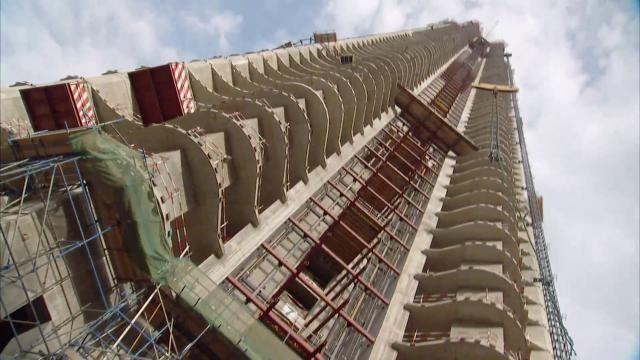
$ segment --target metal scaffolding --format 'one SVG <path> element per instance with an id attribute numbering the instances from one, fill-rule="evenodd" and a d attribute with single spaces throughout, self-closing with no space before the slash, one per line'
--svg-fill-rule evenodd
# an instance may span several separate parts
<path id="1" fill-rule="evenodd" d="M 409 123 L 397 116 L 319 190 L 225 281 L 228 287 L 250 304 L 262 320 L 283 336 L 291 346 L 307 356 L 333 357 L 338 354 L 356 358 L 365 354 L 373 343 L 379 326 L 423 214 L 444 156 L 435 146 L 424 143 L 412 135 Z"/>
<path id="2" fill-rule="evenodd" d="M 175 327 L 176 322 L 170 306 L 176 306 L 170 292 L 150 283 L 123 283 L 117 281 L 105 245 L 104 236 L 115 229 L 111 226 L 103 226 L 97 218 L 90 189 L 80 170 L 81 156 L 57 156 L 33 160 L 26 160 L 2 165 L 0 169 L 0 280 L 1 344 L 3 358 L 40 358 L 45 355 L 90 358 L 182 358 L 208 328 L 205 324 L 194 337 L 183 337 Z"/>

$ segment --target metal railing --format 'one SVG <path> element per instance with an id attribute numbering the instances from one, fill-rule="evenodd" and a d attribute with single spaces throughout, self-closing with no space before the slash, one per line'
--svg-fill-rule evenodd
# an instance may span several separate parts
<path id="1" fill-rule="evenodd" d="M 483 345 L 493 347 L 497 349 L 503 349 L 502 352 L 507 360 L 520 360 L 523 358 L 519 353 L 508 348 L 504 342 L 502 334 L 499 334 L 488 329 L 484 334 L 480 333 L 468 336 L 464 336 L 456 335 L 452 336 L 450 332 L 424 332 L 420 331 L 404 332 L 402 342 L 413 346 L 417 344 L 439 341 L 454 342 L 472 342 L 476 343 L 479 342 Z"/>
<path id="2" fill-rule="evenodd" d="M 415 296 L 413 302 L 414 304 L 418 304 L 431 303 L 440 302 L 449 300 L 451 301 L 457 298 L 457 293 L 441 293 L 439 294 L 420 294 Z"/>

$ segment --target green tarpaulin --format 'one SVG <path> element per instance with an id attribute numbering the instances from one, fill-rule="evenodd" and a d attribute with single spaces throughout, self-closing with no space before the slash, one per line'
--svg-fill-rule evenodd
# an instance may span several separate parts
<path id="1" fill-rule="evenodd" d="M 99 128 L 71 134 L 70 142 L 74 152 L 86 156 L 87 160 L 83 162 L 83 172 L 92 182 L 92 190 L 99 193 L 101 199 L 108 202 L 108 207 L 118 212 L 118 219 L 128 219 L 119 225 L 124 241 L 124 247 L 131 261 L 151 277 L 154 281 L 173 290 L 183 302 L 189 305 L 222 334 L 243 351 L 249 358 L 264 359 L 294 359 L 299 357 L 259 320 L 255 319 L 246 306 L 238 299 L 223 290 L 191 261 L 174 257 L 171 252 L 168 236 L 164 232 L 162 221 L 149 180 L 144 157 L 141 153 L 114 139 Z"/>

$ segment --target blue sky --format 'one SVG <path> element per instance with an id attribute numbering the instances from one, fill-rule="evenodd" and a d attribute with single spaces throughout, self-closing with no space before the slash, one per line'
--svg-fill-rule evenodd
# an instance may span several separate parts
<path id="1" fill-rule="evenodd" d="M 23 80 L 39 83 L 59 79 L 70 74 L 90 76 L 112 69 L 128 70 L 141 66 L 271 48 L 288 41 L 304 38 L 319 30 L 336 30 L 339 37 L 395 30 L 423 25 L 446 18 L 461 20 L 478 19 L 487 28 L 498 22 L 488 38 L 506 40 L 513 57 L 527 139 L 537 190 L 544 196 L 545 229 L 550 248 L 561 306 L 581 359 L 639 359 L 638 247 L 640 215 L 639 204 L 639 36 L 639 1 L 564 0 L 514 1 L 486 0 L 403 0 L 299 1 L 287 0 L 241 1 L 95 1 L 1 0 L 0 5 L 0 83 L 4 86 Z"/>

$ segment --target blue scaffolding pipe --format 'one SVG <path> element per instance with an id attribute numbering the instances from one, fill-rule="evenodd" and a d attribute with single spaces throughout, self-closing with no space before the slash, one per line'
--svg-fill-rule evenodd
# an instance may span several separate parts
<path id="1" fill-rule="evenodd" d="M 25 298 L 34 315 L 39 334 L 39 340 L 30 343 L 28 348 L 19 339 L 19 332 L 4 301 L 0 300 L 0 304 L 5 312 L 19 351 L 23 354 L 36 353 L 34 349 L 41 344 L 50 355 L 63 350 L 67 346 L 86 346 L 77 343 L 76 338 L 94 337 L 103 343 L 105 335 L 111 338 L 110 342 L 117 341 L 111 331 L 103 331 L 109 328 L 113 330 L 118 323 L 130 324 L 144 341 L 142 351 L 152 344 L 157 352 L 167 353 L 165 349 L 153 343 L 169 326 L 165 326 L 155 335 L 151 334 L 126 314 L 132 305 L 139 301 L 144 290 L 127 293 L 124 289 L 117 291 L 118 285 L 106 289 L 99 275 L 90 249 L 89 244 L 97 239 L 101 239 L 112 227 L 101 228 L 92 204 L 91 196 L 80 171 L 78 161 L 85 158 L 75 155 L 71 156 L 57 156 L 45 159 L 25 160 L 8 164 L 0 170 L 0 185 L 21 179 L 22 192 L 18 194 L 18 199 L 1 209 L 5 211 L 11 207 L 17 208 L 16 218 L 10 221 L 16 223 L 13 236 L 17 230 L 17 223 L 21 216 L 27 216 L 23 208 L 26 199 L 33 193 L 41 193 L 40 200 L 44 205 L 44 213 L 42 217 L 42 228 L 37 239 L 36 250 L 28 259 L 18 261 L 13 254 L 11 236 L 0 226 L 0 232 L 9 253 L 8 263 L 0 265 L 0 272 L 12 274 L 1 274 L 3 279 L 11 279 L 10 284 L 17 284 L 22 288 Z M 29 274 L 38 272 L 53 261 L 60 259 L 72 252 L 82 248 L 85 250 L 104 310 L 89 310 L 87 305 L 73 312 L 67 303 L 70 318 L 56 325 L 55 329 L 44 330 L 43 326 L 44 322 L 39 317 L 23 279 Z M 57 247 L 51 248 L 43 244 L 45 223 L 49 221 L 48 212 L 53 191 L 66 191 L 73 213 L 72 219 L 78 225 L 80 240 L 64 240 L 69 243 L 62 245 L 56 241 Z M 86 311 L 103 312 L 99 317 L 88 323 L 84 324 L 79 337 L 73 337 L 71 332 L 66 331 L 61 335 L 57 332 L 79 317 Z M 48 341 L 55 337 L 59 338 L 69 335 L 69 342 L 57 350 L 49 347 Z M 40 186 L 33 186 L 37 181 L 35 175 L 49 171 L 50 180 Z M 137 351 L 136 355 L 131 354 L 131 350 L 121 343 L 119 349 L 113 349 L 114 354 L 125 354 L 138 358 L 141 351 Z M 70 277 L 54 271 L 55 283 L 47 288 L 51 288 Z M 110 303 L 106 290 L 120 293 L 117 303 Z M 87 202 L 82 208 L 89 213 L 81 215 L 76 201 Z M 62 166 L 72 164 L 75 169 L 66 175 Z M 73 189 L 81 189 L 80 198 L 72 196 Z M 89 232 L 82 226 L 85 216 L 89 222 Z M 38 275 L 39 290 L 47 289 Z M 94 348 L 102 353 L 111 351 L 105 348 Z M 67 178 L 71 173 L 74 177 L 73 185 Z M 38 259 L 48 259 L 46 263 L 38 264 Z M 61 179 L 63 184 L 55 182 L 56 178 Z M 46 196 L 40 192 L 43 188 L 47 192 Z M 23 265 L 31 263 L 25 270 Z M 113 280 L 112 269 L 108 269 Z M 3 281 L 3 286 L 9 284 Z"/>

